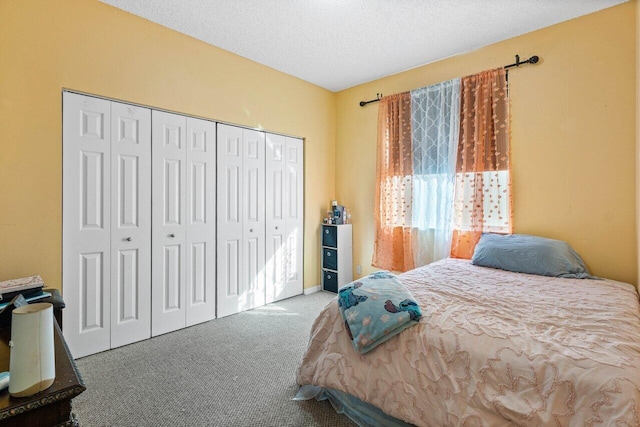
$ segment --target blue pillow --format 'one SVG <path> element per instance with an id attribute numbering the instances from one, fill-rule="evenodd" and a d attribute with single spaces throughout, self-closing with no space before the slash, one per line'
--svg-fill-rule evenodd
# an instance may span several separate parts
<path id="1" fill-rule="evenodd" d="M 489 234 L 483 234 L 476 246 L 471 264 L 516 272 L 563 278 L 597 279 L 590 275 L 582 259 L 569 244 L 564 241 L 528 235 L 516 234 L 507 235 Z"/>

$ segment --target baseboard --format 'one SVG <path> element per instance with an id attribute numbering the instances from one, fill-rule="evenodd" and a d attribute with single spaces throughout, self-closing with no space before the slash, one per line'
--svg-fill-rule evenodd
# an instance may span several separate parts
<path id="1" fill-rule="evenodd" d="M 320 285 L 319 285 L 312 287 L 308 288 L 304 288 L 303 293 L 304 291 L 304 295 L 307 295 L 312 294 L 318 292 L 322 290 Z"/>

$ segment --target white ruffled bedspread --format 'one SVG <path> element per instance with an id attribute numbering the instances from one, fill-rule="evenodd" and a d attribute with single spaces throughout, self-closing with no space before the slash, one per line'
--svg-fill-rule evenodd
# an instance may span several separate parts
<path id="1" fill-rule="evenodd" d="M 399 277 L 420 304 L 423 316 L 418 323 L 365 355 L 358 355 L 352 347 L 335 300 L 325 307 L 313 324 L 309 344 L 297 373 L 298 385 L 311 384 L 343 391 L 380 408 L 389 415 L 419 426 L 557 426 L 640 425 L 640 313 L 637 290 L 631 285 L 608 280 L 562 279 L 515 273 L 475 266 L 464 260 L 447 259 L 403 274 Z"/>

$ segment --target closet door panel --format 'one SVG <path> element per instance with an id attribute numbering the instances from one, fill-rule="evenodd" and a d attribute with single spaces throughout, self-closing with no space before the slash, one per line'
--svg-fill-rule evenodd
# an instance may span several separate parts
<path id="1" fill-rule="evenodd" d="M 112 177 L 111 186 L 111 215 L 112 219 L 111 236 L 111 347 L 113 348 L 149 338 L 151 334 L 151 225 L 150 221 L 151 213 L 151 110 L 144 108 L 111 102 L 111 133 L 112 137 L 111 150 Z"/>
<path id="2" fill-rule="evenodd" d="M 285 167 L 285 137 L 281 135 L 266 134 L 266 257 L 266 278 L 266 304 L 286 298 L 285 277 L 286 238 L 285 215 L 286 190 Z"/>
<path id="3" fill-rule="evenodd" d="M 265 216 L 265 134 L 258 131 L 243 129 L 243 138 L 244 153 L 243 160 L 243 180 L 242 191 L 243 199 L 242 235 L 243 243 L 241 284 L 246 286 L 240 289 L 242 295 L 240 309 L 241 311 L 265 305 L 265 230 L 266 225 Z"/>
<path id="4" fill-rule="evenodd" d="M 217 256 L 217 317 L 222 317 L 239 312 L 241 304 L 240 297 L 242 290 L 242 266 L 243 234 L 242 221 L 243 211 L 242 198 L 243 178 L 242 167 L 243 143 L 243 129 L 237 127 L 221 124 L 217 124 Z"/>
<path id="5" fill-rule="evenodd" d="M 110 301 L 111 261 L 110 242 L 111 212 L 110 208 L 111 174 L 110 143 L 111 139 L 110 116 L 110 103 L 103 100 L 65 92 L 63 98 L 63 260 L 62 289 L 67 307 L 63 312 L 64 335 L 74 357 L 80 357 L 110 348 Z"/>
<path id="6" fill-rule="evenodd" d="M 152 289 L 151 297 L 152 323 L 152 337 L 185 327 L 186 323 L 185 307 L 186 259 L 186 152 L 187 138 L 185 117 L 179 115 L 153 110 L 152 115 L 152 194 L 154 206 L 152 210 Z"/>
<path id="7" fill-rule="evenodd" d="M 188 326 L 215 318 L 216 244 L 215 180 L 216 154 L 216 128 L 214 122 L 187 117 L 186 178 L 186 216 L 187 220 L 186 237 L 186 325 Z"/>
<path id="8" fill-rule="evenodd" d="M 286 178 L 285 205 L 286 241 L 285 278 L 286 298 L 303 293 L 303 258 L 304 192 L 303 139 L 287 137 L 285 148 Z"/>

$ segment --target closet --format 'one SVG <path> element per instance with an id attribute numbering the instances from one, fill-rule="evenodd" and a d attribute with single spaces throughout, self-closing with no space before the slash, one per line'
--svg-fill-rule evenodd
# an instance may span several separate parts
<path id="1" fill-rule="evenodd" d="M 215 126 L 213 122 L 155 110 L 152 113 L 152 196 L 153 202 L 152 219 L 152 335 L 155 336 L 215 318 L 215 175 L 216 157 Z"/>
<path id="2" fill-rule="evenodd" d="M 260 306 L 265 304 L 265 276 L 264 272 L 265 254 L 265 137 L 263 132 L 218 123 L 218 166 L 217 170 L 218 212 L 218 267 L 217 316 L 222 317 Z"/>
<path id="3" fill-rule="evenodd" d="M 80 357 L 253 308 L 302 293 L 303 207 L 303 140 L 64 91 L 63 96 L 63 256 L 64 336 L 74 356 Z"/>
<path id="4" fill-rule="evenodd" d="M 217 172 L 218 210 L 218 245 L 217 316 L 222 317 L 303 293 L 302 261 L 303 239 L 303 140 L 222 124 L 218 124 L 218 167 Z"/>
<path id="5" fill-rule="evenodd" d="M 148 109 L 65 92 L 63 98 L 63 287 L 66 308 L 63 312 L 64 334 L 74 356 L 79 357 L 138 341 L 150 337 L 151 259 L 150 233 L 151 225 L 151 111 Z"/>
<path id="6" fill-rule="evenodd" d="M 301 139 L 266 133 L 266 264 L 265 268 L 266 278 L 266 304 L 303 293 L 302 262 L 303 246 L 303 143 Z"/>

